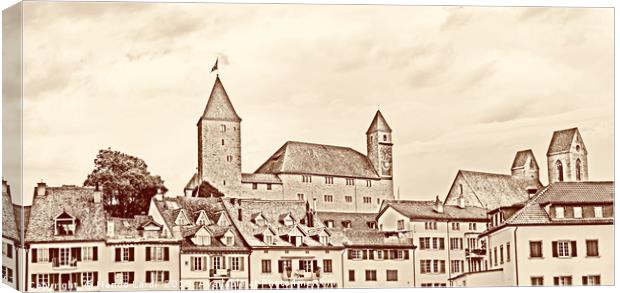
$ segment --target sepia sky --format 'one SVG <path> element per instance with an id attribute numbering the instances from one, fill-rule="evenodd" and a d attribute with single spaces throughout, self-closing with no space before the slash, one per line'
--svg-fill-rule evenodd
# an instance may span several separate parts
<path id="1" fill-rule="evenodd" d="M 215 77 L 209 73 L 217 55 L 220 59 L 221 79 L 242 120 L 242 172 L 252 172 L 287 140 L 349 146 L 365 154 L 365 133 L 378 106 L 393 129 L 395 184 L 403 199 L 430 199 L 445 196 L 458 169 L 509 174 L 515 151 L 532 148 L 540 165 L 543 184 L 547 182 L 545 153 L 553 131 L 578 126 L 589 151 L 590 180 L 613 180 L 613 9 L 362 6 L 102 3 L 24 3 L 24 188 L 27 195 L 41 178 L 50 185 L 81 184 L 92 169 L 97 150 L 109 147 L 144 159 L 152 173 L 161 175 L 173 194 L 179 194 L 197 167 L 196 123 L 205 106 Z"/>

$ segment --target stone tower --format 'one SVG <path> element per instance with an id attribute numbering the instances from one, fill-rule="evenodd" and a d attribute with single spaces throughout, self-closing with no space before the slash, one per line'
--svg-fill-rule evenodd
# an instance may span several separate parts
<path id="1" fill-rule="evenodd" d="M 226 92 L 218 75 L 216 79 L 203 114 L 200 118 L 197 124 L 198 130 L 198 177 L 201 181 L 207 181 L 227 196 L 240 196 L 241 190 L 241 119 L 237 114 Z"/>
<path id="2" fill-rule="evenodd" d="M 511 169 L 512 176 L 525 179 L 533 179 L 537 181 L 539 180 L 539 167 L 535 158 L 532 149 L 518 151 L 515 156 Z"/>
<path id="3" fill-rule="evenodd" d="M 572 128 L 554 132 L 547 152 L 547 156 L 549 183 L 565 181 L 588 181 L 588 170 L 587 151 L 582 138 L 577 128 Z"/>
<path id="4" fill-rule="evenodd" d="M 391 179 L 393 175 L 393 155 L 392 151 L 393 147 L 392 138 L 392 131 L 385 119 L 379 110 L 377 111 L 369 128 L 366 133 L 367 139 L 367 156 L 380 177 L 383 179 Z"/>

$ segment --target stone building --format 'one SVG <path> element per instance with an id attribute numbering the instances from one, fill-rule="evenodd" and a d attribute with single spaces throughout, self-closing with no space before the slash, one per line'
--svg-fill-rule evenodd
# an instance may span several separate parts
<path id="1" fill-rule="evenodd" d="M 302 142 L 288 141 L 271 156 L 253 173 L 241 173 L 241 119 L 237 114 L 218 75 L 216 79 L 204 112 L 198 123 L 198 171 L 190 180 L 185 188 L 185 196 L 196 196 L 198 188 L 204 180 L 229 197 L 256 198 L 271 200 L 301 200 L 311 202 L 316 201 L 317 211 L 365 212 L 369 214 L 378 210 L 383 200 L 394 198 L 393 179 L 393 155 L 392 130 L 381 112 L 377 111 L 366 133 L 367 149 L 366 155 L 347 147 Z"/>
<path id="2" fill-rule="evenodd" d="M 554 132 L 547 152 L 548 173 L 549 183 L 568 181 L 588 181 L 588 162 L 587 157 L 588 153 L 582 138 L 577 127 Z"/>

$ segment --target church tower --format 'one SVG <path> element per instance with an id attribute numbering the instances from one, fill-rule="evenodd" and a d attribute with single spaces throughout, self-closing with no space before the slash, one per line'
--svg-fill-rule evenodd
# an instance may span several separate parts
<path id="1" fill-rule="evenodd" d="M 367 139 L 367 156 L 380 177 L 383 179 L 392 179 L 393 173 L 393 158 L 392 151 L 393 147 L 392 138 L 392 131 L 379 109 L 376 113 L 370 126 L 366 133 Z"/>
<path id="2" fill-rule="evenodd" d="M 577 128 L 573 128 L 554 132 L 547 152 L 549 183 L 568 181 L 588 181 L 588 170 L 587 151 L 582 138 Z"/>
<path id="3" fill-rule="evenodd" d="M 537 181 L 539 180 L 539 167 L 535 158 L 532 149 L 518 151 L 515 156 L 511 169 L 511 174 L 512 176 L 524 179 L 533 179 Z"/>
<path id="4" fill-rule="evenodd" d="M 241 119 L 237 114 L 226 92 L 218 75 L 216 79 L 203 114 L 200 118 L 197 124 L 198 132 L 198 177 L 201 181 L 206 181 L 223 193 L 226 196 L 239 196 L 241 192 Z"/>

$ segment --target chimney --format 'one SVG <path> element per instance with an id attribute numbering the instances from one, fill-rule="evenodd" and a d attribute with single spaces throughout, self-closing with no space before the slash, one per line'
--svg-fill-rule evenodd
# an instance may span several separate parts
<path id="1" fill-rule="evenodd" d="M 240 208 L 238 208 L 238 219 L 241 223 L 243 221 L 243 217 L 242 213 L 244 211 Z"/>
<path id="2" fill-rule="evenodd" d="M 458 204 L 459 208 L 464 209 L 465 207 L 465 199 L 463 195 L 461 193 L 457 199 Z"/>
<path id="3" fill-rule="evenodd" d="M 39 196 L 45 196 L 46 194 L 46 187 L 47 187 L 45 183 L 43 182 L 41 182 L 37 184 L 36 191 L 36 195 Z"/>
<path id="4" fill-rule="evenodd" d="M 164 196 L 163 192 L 161 188 L 157 188 L 156 195 L 155 193 L 155 198 L 157 201 L 161 201 L 163 200 L 163 196 Z"/>
<path id="5" fill-rule="evenodd" d="M 95 189 L 93 193 L 94 203 L 101 203 L 102 201 L 102 196 L 103 196 L 101 188 L 100 188 L 99 184 L 96 184 Z"/>
<path id="6" fill-rule="evenodd" d="M 2 182 L 2 192 L 5 193 L 10 194 L 10 191 L 9 186 L 7 180 L 6 181 L 3 177 Z"/>
<path id="7" fill-rule="evenodd" d="M 316 213 L 317 209 L 317 199 L 315 198 L 313 198 L 313 202 L 312 207 L 313 212 Z"/>
<path id="8" fill-rule="evenodd" d="M 115 235 L 115 224 L 112 220 L 108 220 L 107 223 L 107 228 L 106 235 L 109 237 L 114 237 Z"/>
<path id="9" fill-rule="evenodd" d="M 436 196 L 436 199 L 434 205 L 434 211 L 438 213 L 443 213 L 443 205 L 438 196 Z"/>

